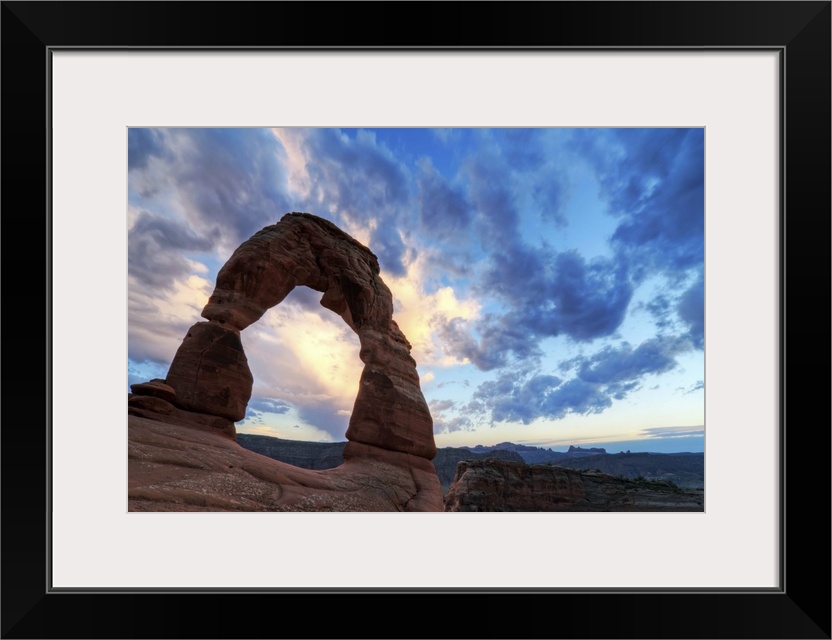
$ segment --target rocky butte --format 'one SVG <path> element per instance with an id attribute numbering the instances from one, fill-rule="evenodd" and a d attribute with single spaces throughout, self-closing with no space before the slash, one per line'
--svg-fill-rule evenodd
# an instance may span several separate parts
<path id="1" fill-rule="evenodd" d="M 276 224 L 262 229 L 238 248 L 218 273 L 216 287 L 201 314 L 205 320 L 190 327 L 170 366 L 166 379 L 132 385 L 128 400 L 128 498 L 130 511 L 443 511 L 443 494 L 432 460 L 436 453 L 431 416 L 421 390 L 411 346 L 393 319 L 392 293 L 380 278 L 378 260 L 371 251 L 330 222 L 306 213 L 289 213 Z M 327 470 L 302 469 L 255 453 L 236 444 L 234 421 L 243 420 L 254 382 L 239 334 L 279 303 L 298 285 L 322 292 L 321 305 L 337 314 L 358 334 L 363 368 L 348 429 L 343 465 Z"/>
<path id="2" fill-rule="evenodd" d="M 520 462 L 488 458 L 483 460 L 468 460 L 459 463 L 445 502 L 445 511 L 601 511 L 670 511 L 675 512 L 704 511 L 704 495 L 702 490 L 683 490 L 671 482 L 621 478 L 594 471 L 579 471 L 550 464 L 527 464 Z"/>

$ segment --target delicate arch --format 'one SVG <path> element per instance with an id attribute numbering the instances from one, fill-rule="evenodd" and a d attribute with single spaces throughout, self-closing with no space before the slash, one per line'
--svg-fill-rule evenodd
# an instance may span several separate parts
<path id="1" fill-rule="evenodd" d="M 176 404 L 183 409 L 238 421 L 244 417 L 253 382 L 239 333 L 260 318 L 269 309 L 280 303 L 294 287 L 303 285 L 322 292 L 321 305 L 337 313 L 358 334 L 363 368 L 346 438 L 351 442 L 431 459 L 436 455 L 432 419 L 420 387 L 416 364 L 410 354 L 411 346 L 393 319 L 392 293 L 380 278 L 378 260 L 371 251 L 327 220 L 305 213 L 288 213 L 276 224 L 265 228 L 238 247 L 218 274 L 216 287 L 201 315 L 208 320 L 192 326 L 175 356 L 165 382 L 176 391 Z M 371 455 L 372 448 L 348 445 L 345 455 Z"/>

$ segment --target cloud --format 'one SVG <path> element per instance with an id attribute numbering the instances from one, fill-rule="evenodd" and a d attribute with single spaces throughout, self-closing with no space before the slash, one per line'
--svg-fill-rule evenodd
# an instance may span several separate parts
<path id="1" fill-rule="evenodd" d="M 677 307 L 677 312 L 680 318 L 687 326 L 689 330 L 689 336 L 696 348 L 701 350 L 704 349 L 704 276 L 701 272 L 699 277 L 690 288 L 683 293 L 680 298 Z"/>
<path id="2" fill-rule="evenodd" d="M 213 233 L 208 237 L 198 235 L 185 225 L 164 217 L 139 209 L 132 209 L 132 224 L 128 232 L 128 272 L 138 286 L 151 287 L 155 290 L 169 290 L 175 286 L 176 281 L 183 278 L 194 271 L 195 263 L 184 256 L 184 252 L 207 252 L 213 249 L 217 241 L 218 233 Z"/>
<path id="3" fill-rule="evenodd" d="M 681 426 L 659 427 L 649 428 L 641 430 L 641 436 L 649 438 L 673 438 L 700 437 L 704 436 L 704 426 Z"/>
<path id="4" fill-rule="evenodd" d="M 272 132 L 287 153 L 290 181 L 294 189 L 293 200 L 295 208 L 327 217 L 372 249 L 385 272 L 395 275 L 405 274 L 408 249 L 405 241 L 415 190 L 412 176 L 387 148 L 378 143 L 374 135 L 360 130 L 355 132 L 332 129 L 279 129 Z"/>
<path id="5" fill-rule="evenodd" d="M 162 137 L 159 131 L 154 129 L 140 128 L 128 128 L 128 171 L 146 168 L 152 157 L 164 157 L 166 153 L 165 147 L 162 141 Z"/>
<path id="6" fill-rule="evenodd" d="M 248 404 L 248 408 L 249 412 L 255 412 L 260 413 L 267 412 L 279 414 L 284 414 L 291 410 L 292 406 L 280 400 L 271 398 L 253 398 Z"/>
<path id="7" fill-rule="evenodd" d="M 426 255 L 421 255 L 408 264 L 406 272 L 400 276 L 385 276 L 385 282 L 390 288 L 394 298 L 394 319 L 413 347 L 411 353 L 419 367 L 447 367 L 464 362 L 464 355 L 445 344 L 445 327 L 456 322 L 464 323 L 479 316 L 480 305 L 477 300 L 460 296 L 452 286 L 442 286 L 431 291 L 428 280 L 433 266 Z"/>
<path id="8" fill-rule="evenodd" d="M 609 397 L 601 391 L 598 385 L 590 384 L 576 378 L 563 383 L 559 377 L 543 374 L 538 374 L 525 379 L 516 373 L 511 371 L 501 375 L 495 380 L 482 383 L 473 394 L 474 405 L 471 409 L 490 412 L 491 422 L 520 422 L 527 424 L 539 418 L 560 419 L 571 413 L 585 414 L 598 413 L 612 405 Z"/>
<path id="9" fill-rule="evenodd" d="M 447 414 L 450 412 L 456 412 L 458 403 L 451 400 L 438 400 L 434 399 L 429 402 L 429 406 L 434 425 L 434 433 L 448 433 L 457 431 L 470 429 L 473 424 L 472 420 L 466 415 L 457 415 L 452 417 Z"/>
<path id="10" fill-rule="evenodd" d="M 454 407 L 457 403 L 452 400 L 438 400 L 434 399 L 429 402 L 429 407 L 432 412 L 440 412 L 448 410 Z"/>
<path id="11" fill-rule="evenodd" d="M 584 415 L 602 412 L 612 406 L 614 400 L 623 400 L 632 392 L 640 388 L 642 377 L 666 372 L 678 366 L 674 356 L 692 349 L 690 341 L 685 337 L 660 336 L 644 342 L 634 349 L 626 342 L 616 348 L 608 346 L 590 356 L 578 356 L 561 362 L 559 368 L 564 374 L 576 369 L 576 375 L 565 382 L 560 377 L 538 373 L 530 376 L 522 370 L 512 370 L 501 373 L 496 379 L 479 384 L 467 409 L 482 414 L 489 414 L 492 422 L 520 422 L 527 424 L 539 418 L 561 419 L 571 413 Z"/>
<path id="12" fill-rule="evenodd" d="M 684 390 L 685 394 L 690 394 L 700 390 L 703 390 L 705 386 L 703 380 L 698 380 L 692 385 L 688 389 Z"/>
<path id="13" fill-rule="evenodd" d="M 515 204 L 514 196 L 509 187 L 509 174 L 497 158 L 485 153 L 467 157 L 463 164 L 463 170 L 468 182 L 469 198 L 475 210 L 475 222 L 483 246 L 487 249 L 493 249 L 505 245 L 515 245 L 519 240 L 518 226 L 519 216 Z"/>
<path id="14" fill-rule="evenodd" d="M 484 371 L 506 366 L 513 356 L 516 361 L 541 358 L 540 340 L 565 334 L 576 341 L 588 341 L 613 334 L 623 322 L 633 291 L 625 268 L 606 258 L 598 258 L 588 263 L 577 251 L 555 252 L 545 246 L 538 249 L 517 246 L 507 252 L 495 254 L 492 267 L 487 271 L 477 290 L 483 296 L 490 294 L 499 298 L 507 310 L 503 313 L 484 314 L 476 323 L 454 319 L 442 328 L 441 334 L 450 352 L 468 359 Z"/>
<path id="15" fill-rule="evenodd" d="M 419 198 L 419 218 L 422 230 L 429 235 L 442 240 L 447 240 L 457 237 L 468 229 L 471 222 L 472 214 L 471 206 L 467 201 L 464 195 L 460 190 L 449 185 L 428 160 L 420 162 L 421 173 L 418 178 Z"/>
<path id="16" fill-rule="evenodd" d="M 657 374 L 666 372 L 676 367 L 677 363 L 674 356 L 691 349 L 691 344 L 685 339 L 676 337 L 660 336 L 645 341 L 634 349 L 627 343 L 623 343 L 619 348 L 606 347 L 592 356 L 584 359 L 580 362 L 578 376 L 586 382 L 600 384 L 619 383 L 638 379 L 648 374 Z"/>
<path id="17" fill-rule="evenodd" d="M 536 305 L 537 314 L 531 314 L 535 322 L 534 326 L 547 335 L 557 335 L 562 332 L 577 340 L 587 340 L 612 334 L 622 322 L 633 292 L 624 267 L 601 257 L 589 263 L 575 251 L 557 254 L 554 266 L 554 277 L 549 289 L 549 296 L 553 303 L 552 314 L 547 317 L 546 310 Z"/>
<path id="18" fill-rule="evenodd" d="M 638 282 L 659 270 L 672 277 L 701 266 L 704 259 L 704 129 L 665 129 L 613 129 L 605 131 L 587 130 L 579 132 L 575 139 L 576 145 L 594 167 L 610 212 L 622 218 L 613 236 L 613 242 L 624 259 L 629 261 L 632 277 Z"/>
<path id="19" fill-rule="evenodd" d="M 545 417 L 557 419 L 565 417 L 569 412 L 584 415 L 600 413 L 612 405 L 609 394 L 604 392 L 596 385 L 591 384 L 579 379 L 572 379 L 548 395 L 542 406 Z"/>
<path id="20" fill-rule="evenodd" d="M 227 254 L 263 227 L 276 222 L 289 210 L 285 195 L 286 175 L 282 160 L 282 149 L 267 130 L 246 128 L 199 128 L 187 129 L 166 128 L 146 131 L 132 128 L 130 134 L 136 141 L 135 168 L 131 163 L 130 180 L 131 192 L 160 208 L 175 210 L 189 223 L 195 234 L 215 239 L 215 246 Z M 153 139 L 154 145 L 148 146 L 146 139 Z M 152 152 L 154 163 L 147 160 Z"/>
<path id="21" fill-rule="evenodd" d="M 195 322 L 201 320 L 200 315 L 212 289 L 211 283 L 197 275 L 183 276 L 172 281 L 163 289 L 155 289 L 151 286 L 144 286 L 131 275 L 128 281 L 128 351 L 130 359 L 138 363 L 149 362 L 169 366 L 187 331 Z M 192 271 L 199 268 L 194 265 Z"/>
<path id="22" fill-rule="evenodd" d="M 673 323 L 672 314 L 672 301 L 670 296 L 662 293 L 657 295 L 644 304 L 644 308 L 650 313 L 654 320 L 658 329 L 665 329 L 671 327 Z"/>

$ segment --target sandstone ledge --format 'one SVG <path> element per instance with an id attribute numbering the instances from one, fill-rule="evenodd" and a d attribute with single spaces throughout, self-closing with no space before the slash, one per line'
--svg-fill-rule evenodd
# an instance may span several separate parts
<path id="1" fill-rule="evenodd" d="M 445 511 L 474 511 L 487 512 L 504 511 L 525 512 L 556 511 L 608 512 L 612 511 L 651 512 L 704 512 L 704 498 L 702 490 L 683 490 L 668 482 L 626 479 L 591 471 L 580 471 L 548 464 L 530 464 L 490 458 L 483 460 L 462 461 L 458 464 L 456 474 L 445 501 Z"/>
<path id="2" fill-rule="evenodd" d="M 406 454 L 370 449 L 358 443 L 350 445 L 362 449 L 346 452 L 344 464 L 334 469 L 319 471 L 298 468 L 246 450 L 222 433 L 128 415 L 128 511 L 240 511 L 335 511 L 348 512 L 443 511 L 441 488 L 430 461 Z"/>

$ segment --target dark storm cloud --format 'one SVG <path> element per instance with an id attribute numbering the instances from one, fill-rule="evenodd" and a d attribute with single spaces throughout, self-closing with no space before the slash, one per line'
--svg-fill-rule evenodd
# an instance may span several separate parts
<path id="1" fill-rule="evenodd" d="M 572 379 L 548 395 L 543 405 L 544 416 L 554 419 L 564 418 L 569 413 L 574 413 L 584 415 L 600 413 L 611 406 L 610 394 L 604 391 L 596 385 L 591 384 L 579 379 Z"/>
<path id="2" fill-rule="evenodd" d="M 664 329 L 672 326 L 672 313 L 673 311 L 671 298 L 666 294 L 659 294 L 643 305 L 652 316 L 656 325 L 660 329 Z"/>
<path id="3" fill-rule="evenodd" d="M 608 395 L 598 386 L 576 379 L 563 383 L 560 378 L 549 375 L 539 374 L 525 380 L 519 372 L 506 372 L 495 380 L 483 383 L 475 391 L 471 408 L 489 411 L 493 422 L 518 421 L 527 424 L 541 417 L 553 419 L 563 418 L 569 413 L 587 414 L 598 413 L 612 405 Z"/>
<path id="4" fill-rule="evenodd" d="M 702 273 L 694 284 L 687 290 L 682 295 L 677 306 L 677 312 L 681 320 L 686 324 L 689 329 L 689 336 L 696 348 L 704 350 L 704 278 Z"/>
<path id="5" fill-rule="evenodd" d="M 621 383 L 638 379 L 646 375 L 663 373 L 677 367 L 675 356 L 691 349 L 691 343 L 683 338 L 668 336 L 660 336 L 645 341 L 634 349 L 627 342 L 618 348 L 606 347 L 592 356 L 584 359 L 579 365 L 578 376 L 587 383 Z"/>
<path id="6" fill-rule="evenodd" d="M 440 240 L 448 240 L 467 230 L 471 220 L 472 213 L 470 204 L 466 200 L 463 193 L 449 185 L 441 175 L 428 163 L 423 163 L 421 173 L 418 179 L 419 195 L 419 212 L 422 229 L 428 234 Z"/>
<path id="7" fill-rule="evenodd" d="M 538 343 L 545 338 L 565 335 L 577 341 L 588 341 L 613 334 L 623 322 L 633 291 L 624 266 L 600 257 L 588 263 L 577 251 L 557 253 L 545 247 L 535 249 L 518 244 L 494 255 L 492 266 L 486 273 L 478 288 L 481 294 L 498 296 L 508 309 L 504 314 L 487 314 L 472 327 L 457 318 L 439 330 L 451 354 L 469 358 L 481 370 L 489 370 L 507 365 L 511 356 L 519 360 L 537 358 L 542 354 Z"/>
<path id="8" fill-rule="evenodd" d="M 704 258 L 704 129 L 613 129 L 605 137 L 579 133 L 575 142 L 594 166 L 611 213 L 622 218 L 613 236 L 613 244 L 630 262 L 631 275 L 639 281 L 658 270 L 671 277 L 700 266 Z"/>
<path id="9" fill-rule="evenodd" d="M 563 332 L 576 340 L 589 340 L 608 335 L 615 331 L 622 322 L 633 292 L 624 266 L 605 259 L 599 259 L 588 262 L 575 251 L 559 253 L 554 260 L 554 277 L 549 289 L 549 298 L 553 303 L 552 315 L 548 317 L 538 304 L 538 314 L 532 314 L 533 325 L 550 336 Z"/>

